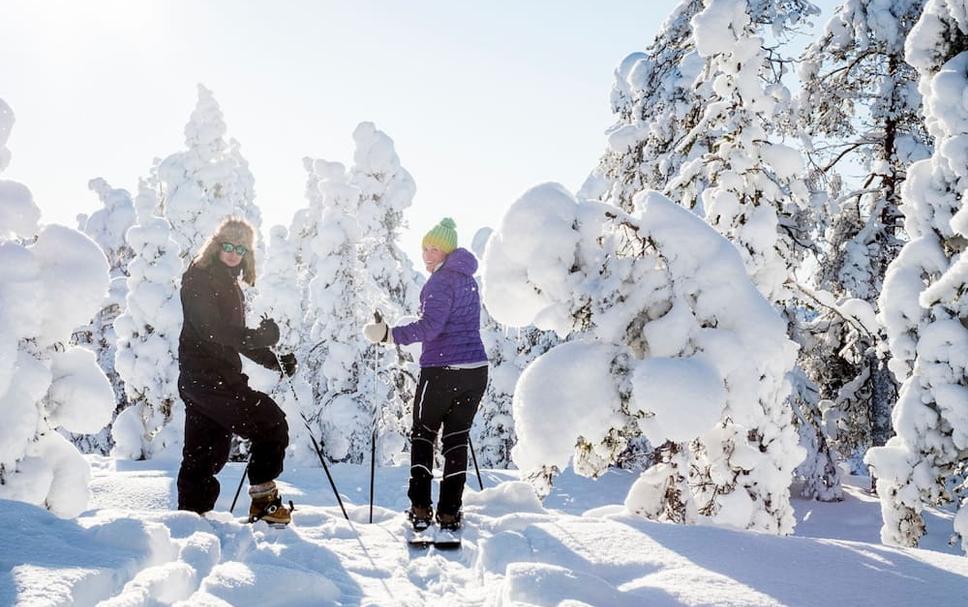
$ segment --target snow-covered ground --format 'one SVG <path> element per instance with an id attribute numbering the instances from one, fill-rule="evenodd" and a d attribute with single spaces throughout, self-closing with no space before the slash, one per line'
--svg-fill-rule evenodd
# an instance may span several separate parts
<path id="1" fill-rule="evenodd" d="M 838 505 L 796 500 L 797 536 L 785 537 L 707 527 L 660 524 L 624 513 L 621 504 L 636 475 L 614 471 L 595 481 L 564 473 L 543 506 L 513 471 L 484 471 L 485 491 L 477 491 L 473 475 L 466 491 L 464 547 L 459 551 L 408 548 L 403 542 L 406 468 L 379 468 L 373 524 L 368 524 L 368 467 L 337 465 L 333 471 L 353 523 L 343 520 L 321 468 L 293 468 L 282 476 L 285 497 L 295 500 L 294 526 L 283 530 L 241 524 L 227 512 L 243 466 L 231 463 L 220 476 L 224 488 L 215 513 L 203 518 L 174 510 L 176 462 L 134 462 L 94 457 L 91 508 L 76 520 L 63 520 L 40 508 L 19 502 L 1 501 L 0 605 L 285 605 L 558 605 L 562 606 L 787 605 L 952 605 L 968 586 L 968 560 L 944 543 L 952 523 L 945 513 L 929 512 L 925 549 L 899 549 L 878 544 L 879 504 L 857 487 L 847 487 L 847 499 Z M 248 504 L 244 491 L 234 514 L 242 516 Z"/>

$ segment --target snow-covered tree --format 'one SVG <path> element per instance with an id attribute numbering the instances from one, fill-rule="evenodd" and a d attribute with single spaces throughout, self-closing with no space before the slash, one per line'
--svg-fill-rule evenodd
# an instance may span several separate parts
<path id="1" fill-rule="evenodd" d="M 156 170 L 161 184 L 163 217 L 171 224 L 172 237 L 178 246 L 186 265 L 198 252 L 201 246 L 225 218 L 232 216 L 244 218 L 258 229 L 261 223 L 261 215 L 254 203 L 254 180 L 246 160 L 241 156 L 239 143 L 235 139 L 225 140 L 227 128 L 221 110 L 211 91 L 198 84 L 198 101 L 185 128 L 185 150 L 172 154 L 161 161 Z"/>
<path id="2" fill-rule="evenodd" d="M 605 201 L 630 211 L 632 198 L 643 190 L 654 189 L 707 217 L 719 230 L 741 245 L 750 270 L 760 272 L 761 289 L 775 290 L 776 277 L 770 276 L 771 242 L 769 230 L 759 229 L 772 222 L 767 207 L 773 207 L 785 237 L 779 246 L 792 249 L 800 237 L 793 216 L 809 195 L 799 176 L 803 164 L 796 150 L 776 142 L 790 108 L 790 95 L 781 81 L 787 61 L 779 54 L 779 43 L 818 10 L 806 0 L 682 0 L 645 53 L 631 53 L 618 68 L 611 102 L 618 121 L 609 130 L 609 149 L 583 188 L 580 195 Z M 708 196 L 703 194 L 709 183 L 717 186 Z"/>
<path id="3" fill-rule="evenodd" d="M 73 343 L 84 346 L 95 352 L 99 365 L 110 381 L 115 393 L 116 411 L 123 409 L 127 404 L 123 383 L 115 369 L 115 358 L 117 337 L 112 324 L 121 313 L 125 300 L 127 285 L 127 265 L 134 255 L 124 238 L 127 229 L 135 222 L 135 212 L 130 193 L 126 190 L 113 188 L 103 179 L 99 178 L 89 181 L 89 188 L 97 194 L 103 206 L 89 216 L 84 215 L 78 216 L 78 229 L 86 234 L 100 246 L 108 261 L 111 280 L 108 295 L 90 325 L 78 329 L 73 336 Z M 107 454 L 113 445 L 110 435 L 110 428 L 105 428 L 95 435 L 75 435 L 70 438 L 83 452 Z"/>
<path id="4" fill-rule="evenodd" d="M 0 426 L 0 499 L 13 499 L 40 505 L 63 517 L 75 516 L 87 508 L 89 463 L 57 430 L 84 434 L 96 432 L 109 422 L 115 405 L 111 386 L 90 350 L 68 344 L 74 328 L 88 323 L 99 309 L 109 286 L 108 263 L 97 244 L 81 232 L 58 225 L 39 226 L 40 213 L 28 188 L 21 183 L 0 179 L 0 408 L 3 412 L 3 422 Z M 11 154 L 5 146 L 14 121 L 13 111 L 0 99 L 0 173 L 7 167 Z"/>
<path id="5" fill-rule="evenodd" d="M 512 405 L 515 386 L 524 368 L 532 361 L 559 342 L 554 332 L 541 331 L 532 326 L 512 329 L 498 323 L 484 305 L 481 316 L 481 334 L 490 368 L 487 387 L 471 430 L 472 443 L 480 466 L 488 468 L 507 468 L 511 466 L 511 450 L 516 442 Z M 493 232 L 491 227 L 479 229 L 472 240 L 472 250 L 479 260 L 485 259 L 486 244 Z"/>
<path id="6" fill-rule="evenodd" d="M 252 302 L 250 316 L 256 319 L 266 315 L 274 319 L 280 330 L 280 338 L 276 348 L 280 352 L 292 352 L 301 344 L 302 338 L 303 312 L 300 287 L 298 283 L 295 247 L 288 237 L 288 232 L 284 226 L 277 225 L 272 227 L 269 234 L 269 242 L 264 261 L 260 265 L 260 272 L 258 278 L 259 295 Z"/>
<path id="7" fill-rule="evenodd" d="M 875 426 L 871 401 L 890 398 L 891 387 L 879 373 L 883 363 L 878 350 L 883 329 L 876 321 L 874 310 L 870 303 L 857 298 L 838 299 L 828 291 L 811 289 L 805 285 L 799 285 L 798 294 L 804 310 L 813 316 L 808 320 L 796 319 L 794 332 L 801 348 L 794 383 L 794 405 L 801 422 L 801 434 L 809 453 L 797 474 L 802 480 L 801 495 L 823 501 L 837 501 L 843 498 L 840 462 L 847 459 L 853 471 L 862 472 L 862 456 L 871 445 L 871 428 Z"/>
<path id="8" fill-rule="evenodd" d="M 260 263 L 260 271 L 257 284 L 258 292 L 251 304 L 249 323 L 254 327 L 263 315 L 275 320 L 280 330 L 280 339 L 274 349 L 278 354 L 295 353 L 299 364 L 297 375 L 291 378 L 280 377 L 277 372 L 265 369 L 243 357 L 242 361 L 252 386 L 270 395 L 285 411 L 289 420 L 290 448 L 291 454 L 299 460 L 313 462 L 316 457 L 302 422 L 301 415 L 311 416 L 313 399 L 311 383 L 301 356 L 305 356 L 307 336 L 304 329 L 303 290 L 299 283 L 296 245 L 289 239 L 286 227 L 275 226 L 270 230 L 269 241 L 264 262 Z"/>
<path id="9" fill-rule="evenodd" d="M 904 41 L 920 14 L 925 0 L 883 2 L 876 0 L 849 0 L 840 6 L 817 41 L 804 52 L 800 68 L 801 87 L 797 126 L 813 139 L 809 153 L 814 172 L 830 192 L 818 221 L 824 256 L 816 279 L 817 287 L 834 295 L 834 305 L 822 305 L 807 331 L 822 350 L 813 354 L 808 348 L 806 369 L 825 401 L 826 413 L 838 419 L 831 438 L 841 454 L 856 459 L 872 445 L 883 445 L 890 436 L 890 405 L 896 400 L 897 386 L 886 367 L 886 335 L 876 327 L 867 332 L 837 310 L 860 300 L 875 308 L 888 264 L 896 257 L 903 243 L 899 206 L 901 189 L 909 164 L 930 154 L 930 144 L 920 111 L 921 102 L 915 69 L 904 61 Z M 844 174 L 854 170 L 860 164 L 865 174 L 847 184 Z"/>
<path id="10" fill-rule="evenodd" d="M 400 319 L 415 316 L 419 310 L 419 295 L 424 279 L 415 270 L 409 256 L 398 245 L 401 230 L 405 227 L 404 213 L 412 204 L 416 186 L 412 177 L 401 164 L 392 139 L 368 121 L 358 125 L 353 134 L 355 144 L 354 159 L 350 180 L 360 193 L 355 213 L 361 236 L 358 249 L 366 302 L 372 309 L 380 311 L 390 324 L 399 324 Z M 376 348 L 377 370 L 381 383 L 393 387 L 380 406 L 381 459 L 387 461 L 400 458 L 406 450 L 411 420 L 410 413 L 416 385 L 417 364 L 407 348 Z"/>
<path id="11" fill-rule="evenodd" d="M 645 473 L 629 494 L 628 507 L 649 517 L 692 523 L 702 516 L 720 524 L 779 533 L 791 533 L 794 521 L 788 493 L 793 470 L 803 457 L 786 399 L 789 386 L 785 378 L 794 361 L 796 348 L 786 337 L 785 322 L 751 284 L 737 250 L 696 216 L 655 192 L 637 196 L 632 214 L 596 202 L 578 201 L 557 184 L 547 184 L 531 189 L 508 210 L 497 233 L 490 239 L 485 256 L 484 300 L 494 318 L 513 326 L 533 325 L 571 339 L 539 357 L 524 371 L 515 390 L 513 405 L 518 442 L 511 453 L 514 461 L 544 494 L 553 476 L 571 461 L 578 473 L 596 476 L 617 460 L 632 436 L 643 435 L 660 448 L 660 461 Z"/>
<path id="12" fill-rule="evenodd" d="M 132 198 L 128 190 L 112 188 L 102 177 L 90 180 L 88 186 L 90 190 L 97 194 L 103 206 L 89 216 L 79 216 L 79 229 L 95 241 L 101 248 L 107 258 L 113 279 L 119 276 L 126 276 L 126 266 L 133 257 L 133 253 L 125 238 L 126 230 L 135 223 L 136 215 Z"/>
<path id="13" fill-rule="evenodd" d="M 411 205 L 415 191 L 413 179 L 402 166 L 391 138 L 368 122 L 360 123 L 353 133 L 355 143 L 354 164 L 348 172 L 343 164 L 305 158 L 307 207 L 296 212 L 289 233 L 289 245 L 304 306 L 300 355 L 315 405 L 311 415 L 329 456 L 336 460 L 359 462 L 369 458 L 371 432 L 375 427 L 378 435 L 377 456 L 381 462 L 396 461 L 406 452 L 410 410 L 417 372 L 412 348 L 388 348 L 370 345 L 361 338 L 360 329 L 378 310 L 391 325 L 417 313 L 422 278 L 398 243 L 406 209 Z"/>
<path id="14" fill-rule="evenodd" d="M 316 263 L 316 257 L 312 245 L 318 233 L 323 207 L 323 195 L 319 188 L 320 177 L 316 172 L 314 166 L 315 160 L 305 156 L 303 163 L 307 176 L 305 191 L 305 195 L 308 202 L 307 206 L 296 211 L 294 215 L 288 231 L 288 238 L 294 250 L 296 269 L 304 300 L 309 300 L 308 283 L 312 279 Z"/>
<path id="15" fill-rule="evenodd" d="M 360 228 L 354 216 L 361 191 L 349 183 L 349 174 L 341 163 L 316 160 L 308 164 L 315 175 L 321 197 L 321 212 L 311 245 L 315 265 L 309 268 L 312 276 L 308 286 L 310 301 L 306 322 L 310 328 L 309 339 L 304 346 L 306 373 L 313 385 L 313 399 L 316 409 L 311 416 L 321 434 L 327 455 L 334 460 L 360 463 L 369 452 L 370 437 L 376 415 L 375 404 L 390 394 L 387 386 L 380 394 L 373 391 L 372 381 L 376 371 L 375 347 L 365 342 L 359 328 L 373 317 L 365 297 L 359 256 Z"/>
<path id="16" fill-rule="evenodd" d="M 364 271 L 377 290 L 387 299 L 373 302 L 393 316 L 416 313 L 419 306 L 419 293 L 423 280 L 415 270 L 409 257 L 398 245 L 401 231 L 406 225 L 403 214 L 412 204 L 416 189 L 412 176 L 402 167 L 392 139 L 369 122 L 363 122 L 354 130 L 353 137 L 356 145 L 350 181 L 360 192 L 359 204 L 356 216 L 361 232 L 360 253 Z"/>
<path id="17" fill-rule="evenodd" d="M 114 326 L 118 339 L 115 366 L 124 384 L 129 406 L 118 415 L 112 429 L 115 455 L 135 459 L 147 459 L 166 451 L 176 457 L 182 439 L 184 408 L 177 391 L 178 366 L 177 361 L 178 340 L 182 324 L 182 310 L 179 295 L 182 261 L 168 221 L 154 214 L 158 206 L 158 195 L 148 182 L 141 180 L 135 203 L 138 221 L 126 232 L 126 240 L 135 255 L 128 265 L 127 294 L 123 314 L 115 320 Z"/>
<path id="18" fill-rule="evenodd" d="M 884 446 L 871 449 L 866 458 L 877 478 L 883 521 L 881 535 L 883 542 L 914 547 L 926 530 L 921 511 L 925 503 L 938 505 L 961 500 L 953 526 L 964 550 L 968 553 L 968 504 L 962 495 L 968 460 L 968 254 L 968 205 L 964 204 L 968 189 L 968 87 L 968 4 L 963 0 L 929 0 L 906 42 L 906 61 L 919 71 L 925 123 L 934 141 L 933 155 L 910 166 L 902 190 L 902 210 L 905 230 L 911 239 L 888 268 L 879 302 L 892 354 L 890 368 L 903 384 L 891 418 L 896 435 Z"/>
<path id="19" fill-rule="evenodd" d="M 756 284 L 766 296 L 777 303 L 790 297 L 786 283 L 798 259 L 809 245 L 799 217 L 810 202 L 810 194 L 802 178 L 803 164 L 800 151 L 777 141 L 778 124 L 790 102 L 790 93 L 779 79 L 783 72 L 773 60 L 774 50 L 766 46 L 764 30 L 769 26 L 775 33 L 798 23 L 817 10 L 807 2 L 766 2 L 762 0 L 706 0 L 705 7 L 690 20 L 697 52 L 705 63 L 697 81 L 711 84 L 701 118 L 678 145 L 687 145 L 699 138 L 709 139 L 709 151 L 683 164 L 669 188 L 687 209 L 696 207 L 716 229 L 737 245 Z M 703 190 L 696 186 L 696 182 L 710 184 Z"/>
<path id="20" fill-rule="evenodd" d="M 618 68 L 611 101 L 617 121 L 608 131 L 608 148 L 598 167 L 586 181 L 579 195 L 611 203 L 630 213 L 635 195 L 650 188 L 661 192 L 705 218 L 739 247 L 750 271 L 763 292 L 778 304 L 790 298 L 787 284 L 810 240 L 800 224 L 810 194 L 801 177 L 802 161 L 797 150 L 778 141 L 789 110 L 790 95 L 781 82 L 787 62 L 779 53 L 779 43 L 818 9 L 807 1 L 683 0 L 667 20 L 647 52 L 630 54 Z M 650 455 L 633 444 L 629 454 L 637 460 Z"/>
<path id="21" fill-rule="evenodd" d="M 678 5 L 663 25 L 652 44 L 643 52 L 635 52 L 625 58 L 615 72 L 615 80 L 610 98 L 616 121 L 608 130 L 608 146 L 598 165 L 585 182 L 580 195 L 613 204 L 628 212 L 632 212 L 632 198 L 640 192 L 649 189 L 664 191 L 685 161 L 709 151 L 707 137 L 698 137 L 681 147 L 678 143 L 695 127 L 702 113 L 704 84 L 695 82 L 705 63 L 695 50 L 690 19 L 703 8 L 703 0 L 685 0 Z"/>
<path id="22" fill-rule="evenodd" d="M 808 154 L 820 177 L 831 183 L 828 187 L 832 195 L 824 213 L 828 219 L 826 240 L 831 248 L 821 270 L 819 286 L 834 293 L 873 302 L 879 294 L 887 264 L 896 257 L 902 243 L 900 238 L 900 191 L 908 165 L 929 155 L 930 144 L 920 112 L 921 101 L 915 70 L 904 61 L 904 41 L 921 12 L 925 0 L 906 0 L 888 3 L 875 0 L 848 0 L 837 9 L 819 39 L 803 53 L 798 74 L 802 84 L 798 105 L 798 127 L 814 140 Z M 843 192 L 846 162 L 858 163 L 866 170 L 855 187 Z"/>

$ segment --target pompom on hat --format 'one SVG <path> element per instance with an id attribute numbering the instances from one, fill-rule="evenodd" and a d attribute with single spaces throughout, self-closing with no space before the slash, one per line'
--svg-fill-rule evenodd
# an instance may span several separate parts
<path id="1" fill-rule="evenodd" d="M 425 235 L 422 242 L 422 246 L 435 246 L 448 255 L 455 250 L 458 242 L 457 238 L 456 225 L 453 219 L 447 217 L 443 219 Z"/>

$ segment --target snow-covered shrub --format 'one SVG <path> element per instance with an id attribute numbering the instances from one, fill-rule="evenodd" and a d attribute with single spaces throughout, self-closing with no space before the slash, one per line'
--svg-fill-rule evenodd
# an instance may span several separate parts
<path id="1" fill-rule="evenodd" d="M 170 456 L 177 456 L 182 439 L 184 408 L 177 391 L 178 366 L 177 361 L 178 340 L 182 324 L 182 310 L 178 291 L 183 266 L 178 247 L 171 237 L 171 228 L 168 221 L 154 214 L 158 206 L 158 195 L 147 182 L 141 181 L 135 203 L 138 221 L 126 232 L 126 240 L 135 255 L 128 266 L 127 291 L 124 313 L 115 320 L 114 329 L 118 338 L 115 366 L 124 384 L 129 406 L 118 415 L 112 429 L 115 456 L 146 460 L 166 450 Z"/>
<path id="2" fill-rule="evenodd" d="M 116 411 L 123 409 L 127 404 L 123 383 L 115 368 L 115 360 L 117 336 L 113 327 L 114 320 L 121 314 L 125 301 L 127 286 L 127 265 L 133 257 L 133 252 L 125 239 L 125 233 L 136 219 L 134 205 L 128 190 L 112 188 L 104 179 L 99 178 L 89 181 L 89 188 L 97 194 L 103 206 L 89 216 L 84 215 L 78 216 L 78 229 L 88 235 L 100 246 L 108 261 L 111 281 L 109 291 L 100 309 L 89 326 L 78 328 L 73 337 L 73 343 L 86 347 L 95 352 L 99 365 L 110 381 L 115 394 Z M 108 454 L 113 446 L 109 428 L 105 428 L 95 435 L 74 435 L 69 438 L 82 452 Z"/>
<path id="3" fill-rule="evenodd" d="M 541 331 L 532 326 L 521 328 L 509 328 L 496 321 L 484 305 L 481 316 L 481 335 L 490 367 L 487 387 L 471 430 L 472 443 L 480 466 L 490 468 L 507 468 L 512 465 L 511 450 L 516 442 L 512 409 L 512 402 L 515 386 L 524 368 L 532 361 L 558 343 L 558 339 L 553 332 Z M 492 228 L 481 228 L 472 239 L 472 250 L 479 259 L 483 260 L 487 241 L 493 232 Z"/>
<path id="4" fill-rule="evenodd" d="M 891 369 L 903 384 L 891 418 L 896 434 L 885 446 L 871 449 L 866 458 L 877 478 L 877 488 L 881 501 L 883 521 L 881 536 L 886 543 L 914 546 L 925 531 L 922 504 L 945 504 L 958 498 L 951 485 L 965 477 L 968 460 L 968 283 L 968 210 L 964 202 L 968 186 L 968 108 L 964 101 L 968 95 L 968 7 L 963 1 L 929 0 L 906 42 L 906 60 L 918 70 L 926 125 L 935 142 L 934 155 L 911 166 L 901 194 L 906 230 L 911 239 L 889 267 L 880 299 L 882 319 L 886 326 L 892 354 Z M 954 525 L 963 547 L 968 553 L 968 506 L 963 499 Z"/>
<path id="5" fill-rule="evenodd" d="M 788 496 L 791 474 L 803 456 L 785 399 L 790 386 L 784 377 L 793 365 L 796 348 L 785 336 L 785 323 L 751 283 L 736 249 L 697 217 L 654 191 L 637 197 L 632 215 L 598 202 L 578 201 L 556 183 L 533 187 L 511 207 L 485 250 L 484 301 L 494 318 L 513 326 L 531 324 L 572 340 L 546 352 L 524 370 L 515 390 L 513 405 L 518 442 L 511 453 L 515 463 L 535 483 L 539 493 L 547 493 L 552 477 L 571 461 L 577 472 L 597 477 L 624 451 L 630 437 L 645 435 L 653 445 L 661 445 L 660 467 L 647 472 L 636 486 L 628 507 L 649 517 L 692 523 L 700 515 L 726 525 L 783 533 L 791 532 L 794 522 Z"/>
<path id="6" fill-rule="evenodd" d="M 26 185 L 0 179 L 0 406 L 4 421 L 0 426 L 0 499 L 13 499 L 41 505 L 62 517 L 75 516 L 87 508 L 89 465 L 73 445 L 58 432 L 95 433 L 110 421 L 115 404 L 111 387 L 91 351 L 67 344 L 74 329 L 88 323 L 100 308 L 109 284 L 107 260 L 96 243 L 80 232 L 58 225 L 38 226 L 40 214 Z M 13 111 L 0 99 L 0 171 L 7 166 L 11 154 L 5 147 L 14 120 Z"/>

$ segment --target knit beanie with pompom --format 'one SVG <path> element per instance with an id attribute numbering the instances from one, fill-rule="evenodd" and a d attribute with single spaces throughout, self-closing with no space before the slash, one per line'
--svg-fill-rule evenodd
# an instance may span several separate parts
<path id="1" fill-rule="evenodd" d="M 422 242 L 422 246 L 435 246 L 448 255 L 457 248 L 457 240 L 456 225 L 453 219 L 448 217 L 443 219 L 425 235 Z"/>

